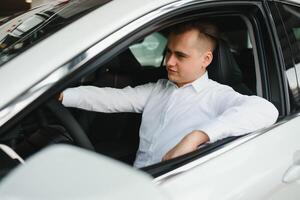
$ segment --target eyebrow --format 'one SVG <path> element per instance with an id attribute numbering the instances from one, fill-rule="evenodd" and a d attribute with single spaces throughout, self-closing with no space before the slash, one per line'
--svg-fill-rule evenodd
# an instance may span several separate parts
<path id="1" fill-rule="evenodd" d="M 177 56 L 188 57 L 189 57 L 189 55 L 183 52 L 179 51 L 174 51 L 174 52 Z M 168 46 L 166 51 L 169 52 L 173 52 L 168 48 Z"/>

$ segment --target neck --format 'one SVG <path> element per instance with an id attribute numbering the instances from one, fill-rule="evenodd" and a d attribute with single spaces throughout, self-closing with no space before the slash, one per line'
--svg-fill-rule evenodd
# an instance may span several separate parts
<path id="1" fill-rule="evenodd" d="M 205 70 L 201 75 L 190 81 L 181 83 L 177 82 L 174 82 L 177 86 L 179 88 L 185 85 L 193 82 L 204 75 L 206 72 Z"/>

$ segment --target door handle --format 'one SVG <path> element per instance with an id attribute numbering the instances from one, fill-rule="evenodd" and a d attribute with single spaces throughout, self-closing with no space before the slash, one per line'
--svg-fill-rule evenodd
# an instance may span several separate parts
<path id="1" fill-rule="evenodd" d="M 300 150 L 299 150 L 295 152 L 293 158 L 293 163 L 287 170 L 284 174 L 282 181 L 285 183 L 290 183 L 299 179 L 300 179 Z"/>

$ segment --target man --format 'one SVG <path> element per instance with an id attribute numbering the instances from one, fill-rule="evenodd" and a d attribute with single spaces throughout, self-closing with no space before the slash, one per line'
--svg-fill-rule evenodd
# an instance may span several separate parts
<path id="1" fill-rule="evenodd" d="M 133 88 L 127 87 L 122 89 L 106 88 L 100 88 L 89 86 L 84 86 L 65 90 L 61 98 L 64 105 L 93 111 L 106 112 L 143 112 L 140 130 L 140 142 L 134 166 L 143 167 L 163 160 L 167 160 L 187 153 L 196 150 L 199 145 L 208 142 L 212 142 L 230 136 L 234 136 L 248 133 L 275 123 L 278 116 L 278 111 L 271 103 L 260 97 L 242 95 L 236 92 L 231 88 L 209 79 L 206 70 L 213 58 L 212 52 L 216 47 L 217 28 L 209 23 L 192 22 L 179 25 L 169 34 L 167 49 L 166 63 L 169 80 L 159 80 L 155 83 L 150 83 Z"/>

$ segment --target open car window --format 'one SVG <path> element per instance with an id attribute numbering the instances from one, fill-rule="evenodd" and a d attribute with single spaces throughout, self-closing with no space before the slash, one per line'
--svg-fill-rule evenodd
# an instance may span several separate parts
<path id="1" fill-rule="evenodd" d="M 109 60 L 100 65 L 97 70 L 90 75 L 84 78 L 80 84 L 101 87 L 123 88 L 129 86 L 133 87 L 151 82 L 155 82 L 160 79 L 167 79 L 166 71 L 161 57 L 157 63 L 155 59 L 162 56 L 167 43 L 166 40 L 167 36 L 163 33 L 169 32 L 166 28 L 146 35 L 142 38 L 139 38 L 130 45 L 122 48 L 120 52 L 109 57 Z M 136 113 L 112 113 L 114 114 L 84 111 L 76 109 L 71 109 L 78 121 L 94 143 L 96 149 L 99 153 L 104 154 L 131 165 L 133 165 L 139 143 L 139 130 L 142 114 Z M 221 36 L 221 40 L 228 45 L 228 49 L 232 58 L 234 59 L 238 67 L 238 73 L 227 83 L 240 93 L 249 95 L 253 95 L 257 94 L 256 89 L 257 80 L 252 41 L 250 38 L 250 32 L 244 20 L 238 16 L 228 16 L 221 18 L 213 18 L 214 22 L 220 26 Z M 234 140 L 236 138 L 229 138 L 215 144 L 202 147 L 191 155 L 185 155 L 180 158 L 170 161 L 143 168 L 143 170 L 147 171 L 155 176 L 161 174 L 163 169 L 174 169 L 179 163 L 184 164 L 196 159 L 201 155 L 206 155 L 217 149 L 226 143 Z M 158 50 L 159 56 L 155 58 L 155 54 L 151 54 L 152 49 Z M 235 21 L 235 26 L 227 26 L 228 24 L 223 22 L 225 18 L 227 23 Z M 151 58 L 152 62 L 148 62 L 147 57 L 149 52 Z"/>

